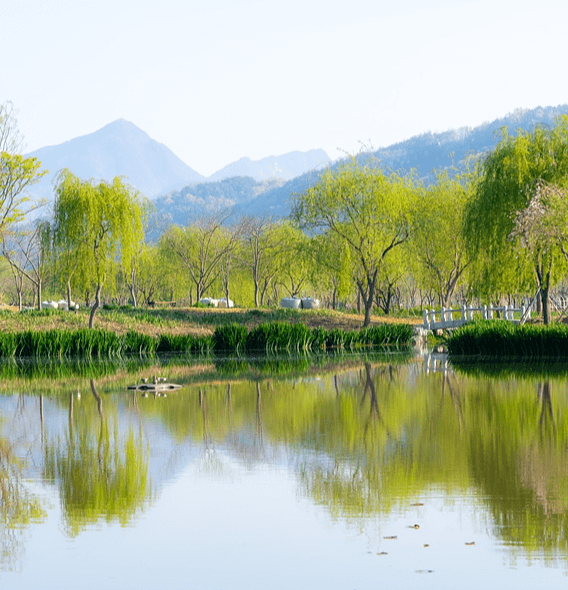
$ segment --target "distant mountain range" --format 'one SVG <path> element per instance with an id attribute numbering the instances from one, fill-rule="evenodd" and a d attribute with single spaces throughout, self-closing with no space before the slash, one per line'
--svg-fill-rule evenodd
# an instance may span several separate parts
<path id="1" fill-rule="evenodd" d="M 422 178 L 427 178 L 434 169 L 443 169 L 460 163 L 467 155 L 480 155 L 493 149 L 500 139 L 500 130 L 506 126 L 513 136 L 518 129 L 531 130 L 536 124 L 553 125 L 556 118 L 562 115 L 568 115 L 568 104 L 552 107 L 539 107 L 529 110 L 519 109 L 504 117 L 473 128 L 465 127 L 440 133 L 425 133 L 396 144 L 376 150 L 373 154 L 385 169 L 404 173 L 414 168 Z M 234 210 L 235 215 L 269 216 L 276 218 L 288 216 L 290 211 L 289 202 L 291 195 L 300 193 L 317 182 L 320 173 L 312 171 L 295 178 L 278 187 L 270 189 L 250 201 L 235 205 Z M 337 166 L 337 161 L 331 166 Z"/>
<path id="2" fill-rule="evenodd" d="M 52 198 L 52 181 L 60 169 L 66 168 L 82 179 L 105 179 L 110 180 L 116 176 L 123 176 L 144 195 L 151 198 L 197 183 L 209 181 L 217 182 L 229 177 L 248 176 L 259 182 L 276 178 L 287 180 L 314 168 L 326 166 L 331 160 L 323 150 L 313 150 L 306 152 L 294 152 L 280 156 L 271 156 L 255 162 L 244 158 L 223 168 L 207 179 L 184 163 L 166 146 L 154 140 L 134 124 L 122 118 L 91 134 L 79 137 L 58 145 L 41 148 L 29 154 L 42 162 L 42 167 L 49 170 L 49 174 L 31 190 L 35 198 Z M 217 194 L 218 190 L 213 187 L 212 194 Z"/>
<path id="3" fill-rule="evenodd" d="M 246 157 L 226 166 L 208 178 L 209 183 L 235 177 L 250 177 L 258 181 L 277 179 L 289 180 L 311 170 L 324 168 L 332 161 L 323 149 L 315 149 L 305 152 L 296 151 L 280 156 L 270 156 L 257 161 L 252 161 Z"/>
<path id="4" fill-rule="evenodd" d="M 230 210 L 236 215 L 283 217 L 289 214 L 290 195 L 301 193 L 316 182 L 325 166 L 336 166 L 322 149 L 268 157 L 257 161 L 244 158 L 226 166 L 207 179 L 185 164 L 165 146 L 153 140 L 143 131 L 130 122 L 120 119 L 91 134 L 54 146 L 42 148 L 28 155 L 37 157 L 51 173 L 31 190 L 31 198 L 52 198 L 52 179 L 59 170 L 66 167 L 81 178 L 111 179 L 118 175 L 123 176 L 144 195 L 154 199 L 158 217 L 170 222 L 185 225 L 200 215 L 221 209 Z M 499 130 L 506 126 L 511 134 L 520 128 L 528 130 L 539 124 L 552 125 L 559 115 L 568 114 L 568 105 L 527 110 L 518 110 L 500 119 L 472 128 L 466 127 L 441 133 L 426 133 L 375 151 L 374 155 L 385 169 L 404 172 L 414 168 L 424 179 L 435 169 L 446 168 L 461 161 L 469 154 L 482 154 L 492 149 L 499 140 Z"/>
<path id="5" fill-rule="evenodd" d="M 204 180 L 204 177 L 185 164 L 166 146 L 152 139 L 134 124 L 120 118 L 91 134 L 79 137 L 58 145 L 41 148 L 27 155 L 37 157 L 42 162 L 42 167 L 49 170 L 49 174 L 33 188 L 34 196 L 48 199 L 52 197 L 52 180 L 59 170 L 66 167 L 74 174 L 83 179 L 91 178 L 112 180 L 116 176 L 125 176 L 128 182 L 146 196 L 152 197 L 172 189 Z"/>

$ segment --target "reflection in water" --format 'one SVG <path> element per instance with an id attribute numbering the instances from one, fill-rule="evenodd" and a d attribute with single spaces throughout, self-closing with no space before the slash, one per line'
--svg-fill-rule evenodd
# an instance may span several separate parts
<path id="1" fill-rule="evenodd" d="M 76 535 L 88 525 L 103 519 L 109 522 L 116 520 L 125 525 L 147 504 L 151 491 L 148 475 L 148 455 L 141 432 L 135 433 L 133 428 L 120 433 L 115 407 L 105 415 L 103 401 L 97 390 L 95 383 L 91 379 L 90 386 L 96 405 L 97 418 L 93 412 L 93 405 L 82 403 L 76 408 L 74 393 L 69 395 L 69 414 L 68 429 L 64 436 L 59 435 L 46 440 L 44 446 L 44 471 L 46 479 L 57 482 L 64 514 L 66 529 L 71 536 Z"/>
<path id="2" fill-rule="evenodd" d="M 545 551 L 554 556 L 568 557 L 566 534 L 568 526 L 568 405 L 565 376 L 546 377 L 482 376 L 454 372 L 446 362 L 397 364 L 365 360 L 357 366 L 333 367 L 331 372 L 307 373 L 303 376 L 263 378 L 259 370 L 251 377 L 251 363 L 234 362 L 243 377 L 190 384 L 166 399 L 129 393 L 106 394 L 92 380 L 83 382 L 84 397 L 62 391 L 47 409 L 41 396 L 40 411 L 43 477 L 57 484 L 67 533 L 73 536 L 98 521 L 129 523 L 146 508 L 165 478 L 172 478 L 190 461 L 201 477 L 227 473 L 230 463 L 238 462 L 245 470 L 261 465 L 285 468 L 294 476 L 300 494 L 335 517 L 362 523 L 370 517 L 381 520 L 422 502 L 431 494 L 465 501 L 491 518 L 493 536 L 517 552 Z M 24 496 L 13 492 L 12 513 L 2 519 L 26 521 L 41 515 L 40 508 Z M 3 474 L 10 464 L 14 483 L 17 464 L 6 439 L 1 448 Z M 56 428 L 48 408 L 62 411 L 66 419 Z M 181 368 L 175 379 L 184 383 Z M 221 366 L 226 373 L 229 360 Z"/>
<path id="3" fill-rule="evenodd" d="M 35 521 L 40 521 L 45 517 L 45 513 L 39 500 L 27 490 L 23 482 L 23 475 L 24 461 L 18 457 L 9 438 L 5 418 L 2 422 L 2 429 L 5 435 L 0 437 L 0 567 L 8 569 L 12 569 L 21 557 L 24 550 L 25 526 Z"/>

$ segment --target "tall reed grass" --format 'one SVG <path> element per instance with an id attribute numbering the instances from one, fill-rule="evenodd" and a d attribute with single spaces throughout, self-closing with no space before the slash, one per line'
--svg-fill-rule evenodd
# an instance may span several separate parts
<path id="1" fill-rule="evenodd" d="M 375 346 L 405 347 L 411 343 L 413 332 L 411 326 L 386 324 L 357 331 L 327 330 L 323 328 L 310 329 L 305 324 L 274 321 L 261 324 L 249 331 L 246 326 L 234 323 L 218 326 L 212 336 L 170 335 L 152 336 L 131 331 L 121 336 L 111 331 L 83 329 L 77 330 L 50 330 L 46 331 L 30 330 L 14 333 L 0 333 L 0 358 L 40 357 L 51 359 L 82 357 L 87 358 L 110 358 L 131 355 L 146 356 L 158 353 L 196 354 L 205 355 L 212 352 L 237 354 L 255 352 L 271 353 L 280 351 L 293 352 L 352 349 Z"/>
<path id="2" fill-rule="evenodd" d="M 455 330 L 447 342 L 448 353 L 452 356 L 465 355 L 492 358 L 568 358 L 568 326 L 562 325 L 543 326 L 539 325 L 518 325 L 499 320 L 486 320 L 471 323 Z"/>

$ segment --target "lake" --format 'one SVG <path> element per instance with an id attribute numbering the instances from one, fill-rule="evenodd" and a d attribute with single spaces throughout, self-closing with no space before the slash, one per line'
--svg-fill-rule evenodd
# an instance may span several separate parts
<path id="1" fill-rule="evenodd" d="M 81 367 L 2 366 L 0 376 L 0 587 L 8 589 L 284 589 L 366 590 L 384 587 L 450 589 L 566 587 L 568 568 L 568 367 L 451 366 L 442 355 L 417 358 L 393 354 L 311 359 L 188 361 L 183 363 Z M 184 387 L 163 397 L 127 391 L 126 386 L 160 373 Z"/>

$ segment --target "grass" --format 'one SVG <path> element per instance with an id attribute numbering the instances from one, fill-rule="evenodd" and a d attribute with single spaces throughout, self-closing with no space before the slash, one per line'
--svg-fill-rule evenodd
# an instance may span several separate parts
<path id="1" fill-rule="evenodd" d="M 147 356 L 159 353 L 208 354 L 212 352 L 237 354 L 255 352 L 272 353 L 281 351 L 298 352 L 383 346 L 392 347 L 409 347 L 414 333 L 411 326 L 402 324 L 374 326 L 361 330 L 344 331 L 337 329 L 327 330 L 322 327 L 312 329 L 302 323 L 274 321 L 259 324 L 249 330 L 246 325 L 235 323 L 218 326 L 212 335 L 168 334 L 151 335 L 130 330 L 123 334 L 101 329 L 90 330 L 86 329 L 70 330 L 54 329 L 42 331 L 28 330 L 17 332 L 0 332 L 0 357 L 7 358 L 29 357 L 55 359 L 80 357 L 87 358 L 117 358 L 127 355 Z"/>
<path id="2" fill-rule="evenodd" d="M 474 356 L 486 358 L 506 358 L 510 359 L 519 358 L 568 358 L 568 326 L 556 324 L 551 326 L 533 325 L 519 325 L 497 320 L 486 320 L 471 323 L 455 330 L 447 341 L 448 352 L 450 356 Z"/>

